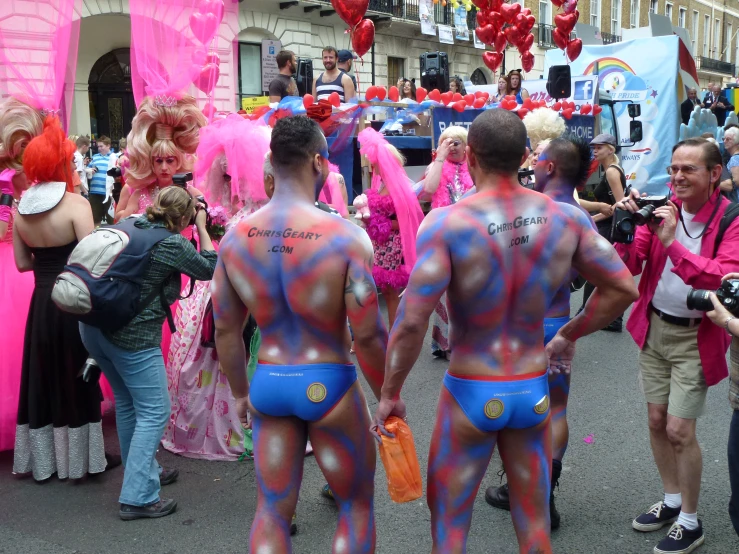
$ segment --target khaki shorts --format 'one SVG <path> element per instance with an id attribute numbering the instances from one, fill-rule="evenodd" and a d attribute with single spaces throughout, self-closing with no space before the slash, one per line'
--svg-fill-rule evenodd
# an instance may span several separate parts
<path id="1" fill-rule="evenodd" d="M 692 328 L 679 326 L 665 322 L 650 310 L 650 325 L 646 341 L 639 357 L 639 379 L 641 388 L 648 403 L 663 405 L 668 404 L 668 414 L 685 419 L 696 419 L 703 413 L 707 391 L 707 387 L 699 355 L 697 342 L 698 326 Z"/>

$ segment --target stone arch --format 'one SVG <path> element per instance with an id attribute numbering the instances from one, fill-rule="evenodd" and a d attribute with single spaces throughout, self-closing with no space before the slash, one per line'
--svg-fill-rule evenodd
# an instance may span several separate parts
<path id="1" fill-rule="evenodd" d="M 470 80 L 474 85 L 482 85 L 489 84 L 488 76 L 483 69 L 478 67 L 471 73 Z"/>

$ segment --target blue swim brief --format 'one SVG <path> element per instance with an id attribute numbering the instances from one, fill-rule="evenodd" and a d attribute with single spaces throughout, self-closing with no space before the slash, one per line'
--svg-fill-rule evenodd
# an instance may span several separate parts
<path id="1" fill-rule="evenodd" d="M 562 316 L 564 317 L 552 318 L 545 318 L 543 327 L 544 329 L 544 345 L 548 344 L 554 337 L 559 330 L 566 324 L 570 321 L 569 316 Z"/>
<path id="2" fill-rule="evenodd" d="M 497 381 L 483 380 L 472 377 L 461 378 L 446 372 L 442 383 L 460 406 L 472 424 L 483 432 L 496 432 L 506 428 L 522 429 L 536 426 L 545 420 L 549 411 L 548 377 L 546 373 L 533 378 L 515 380 Z"/>
<path id="3" fill-rule="evenodd" d="M 324 418 L 342 398 L 357 379 L 356 369 L 353 364 L 341 364 L 326 363 L 322 364 L 282 365 L 258 364 L 250 385 L 249 397 L 252 405 L 259 412 L 268 416 L 279 417 L 293 416 L 306 421 L 316 421 Z"/>

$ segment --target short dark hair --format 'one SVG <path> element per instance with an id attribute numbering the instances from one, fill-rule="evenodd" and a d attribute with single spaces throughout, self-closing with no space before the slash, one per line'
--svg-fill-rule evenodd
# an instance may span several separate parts
<path id="1" fill-rule="evenodd" d="M 499 109 L 485 111 L 475 119 L 469 129 L 467 144 L 474 153 L 480 165 L 483 170 L 507 173 L 517 172 L 526 150 L 526 130 L 520 118 L 511 111 Z"/>
<path id="2" fill-rule="evenodd" d="M 582 138 L 574 134 L 567 134 L 552 140 L 546 147 L 547 158 L 555 162 L 559 176 L 567 180 L 576 188 L 580 187 L 585 184 L 589 175 L 592 153 L 588 142 Z"/>
<path id="3" fill-rule="evenodd" d="M 331 46 L 327 46 L 322 49 L 322 55 L 326 52 L 332 52 L 337 59 L 338 61 L 338 51 L 335 47 Z"/>
<path id="4" fill-rule="evenodd" d="M 111 139 L 104 135 L 102 135 L 96 139 L 96 143 L 101 143 L 107 146 L 111 146 Z"/>
<path id="5" fill-rule="evenodd" d="M 76 147 L 79 148 L 86 146 L 90 146 L 90 141 L 89 137 L 83 136 L 81 136 L 76 139 Z"/>
<path id="6" fill-rule="evenodd" d="M 295 54 L 289 50 L 281 50 L 277 55 L 275 59 L 278 67 L 278 69 L 283 69 L 293 58 Z"/>
<path id="7" fill-rule="evenodd" d="M 703 160 L 709 170 L 718 165 L 723 166 L 723 160 L 718 146 L 714 143 L 703 138 L 690 138 L 679 142 L 673 147 L 672 152 L 673 155 L 680 147 L 694 147 L 701 148 Z M 713 183 L 716 187 L 720 182 L 721 177 L 719 176 L 718 182 Z"/>
<path id="8" fill-rule="evenodd" d="M 272 164 L 275 171 L 287 169 L 292 170 L 306 163 L 323 148 L 324 140 L 321 128 L 314 120 L 304 116 L 292 116 L 279 119 L 275 125 L 271 137 L 270 148 L 272 155 Z"/>

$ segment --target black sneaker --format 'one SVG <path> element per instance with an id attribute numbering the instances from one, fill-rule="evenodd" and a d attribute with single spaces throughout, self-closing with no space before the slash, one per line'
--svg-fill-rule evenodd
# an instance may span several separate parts
<path id="1" fill-rule="evenodd" d="M 667 536 L 658 543 L 653 550 L 654 554 L 688 554 L 692 552 L 702 545 L 703 545 L 705 537 L 703 532 L 701 520 L 698 520 L 698 527 L 694 530 L 690 530 L 677 523 L 673 524 Z"/>
<path id="2" fill-rule="evenodd" d="M 158 518 L 166 516 L 176 511 L 177 504 L 175 500 L 169 499 L 160 499 L 159 501 L 148 506 L 135 506 L 124 504 L 120 505 L 119 515 L 122 520 L 127 521 L 144 518 Z"/>
<path id="3" fill-rule="evenodd" d="M 487 488 L 485 494 L 485 499 L 487 503 L 494 507 L 508 511 L 510 511 L 510 502 L 508 485 L 507 483 L 497 487 L 492 486 Z"/>
<path id="4" fill-rule="evenodd" d="M 176 469 L 163 469 L 159 477 L 160 482 L 160 486 L 165 486 L 169 485 L 173 483 L 177 480 L 179 474 L 179 470 L 175 468 Z"/>
<path id="5" fill-rule="evenodd" d="M 669 507 L 662 501 L 650 506 L 650 509 L 633 520 L 632 525 L 633 529 L 643 532 L 648 532 L 660 529 L 666 525 L 673 523 L 678 518 L 681 508 L 673 508 Z"/>

